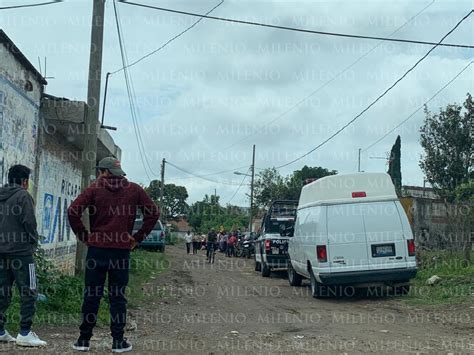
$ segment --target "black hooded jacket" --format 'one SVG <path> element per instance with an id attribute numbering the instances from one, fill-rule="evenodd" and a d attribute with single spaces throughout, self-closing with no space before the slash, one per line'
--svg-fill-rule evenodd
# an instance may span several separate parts
<path id="1" fill-rule="evenodd" d="M 19 185 L 13 184 L 0 188 L 0 255 L 17 256 L 25 256 L 32 255 L 36 248 L 38 242 L 37 225 L 34 208 L 33 200 L 30 194 Z"/>

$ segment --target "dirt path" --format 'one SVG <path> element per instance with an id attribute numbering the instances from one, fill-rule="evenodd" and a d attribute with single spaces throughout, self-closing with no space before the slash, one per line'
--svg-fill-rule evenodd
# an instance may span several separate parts
<path id="1" fill-rule="evenodd" d="M 406 307 L 400 300 L 381 297 L 370 298 L 350 297 L 338 299 L 315 300 L 310 296 L 308 283 L 298 288 L 290 287 L 284 273 L 275 273 L 269 278 L 263 278 L 253 270 L 253 260 L 227 258 L 218 253 L 215 265 L 210 265 L 205 262 L 204 252 L 196 256 L 185 254 L 184 247 L 168 247 L 170 266 L 168 271 L 144 287 L 144 293 L 161 296 L 153 297 L 138 309 L 130 310 L 129 325 L 137 329 L 126 333 L 138 353 L 188 354 L 193 353 L 215 354 L 254 353 L 272 354 L 277 353 L 335 353 L 339 354 L 370 353 L 466 353 L 474 353 L 474 309 L 469 307 L 446 307 L 440 310 L 432 311 Z M 71 353 L 70 345 L 78 335 L 75 327 L 61 328 L 47 327 L 37 331 L 53 345 L 46 353 Z M 97 329 L 92 346 L 97 353 L 110 352 L 110 341 L 107 328 Z M 16 347 L 2 347 L 0 351 L 21 353 Z M 30 350 L 23 353 L 40 352 Z"/>

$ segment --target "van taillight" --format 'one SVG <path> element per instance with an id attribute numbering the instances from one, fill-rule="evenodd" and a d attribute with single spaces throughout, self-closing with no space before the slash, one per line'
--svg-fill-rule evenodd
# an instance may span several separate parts
<path id="1" fill-rule="evenodd" d="M 318 245 L 316 248 L 317 258 L 319 262 L 327 262 L 327 250 L 325 245 Z"/>
<path id="2" fill-rule="evenodd" d="M 414 239 L 409 239 L 407 240 L 408 254 L 410 256 L 415 256 L 415 246 Z"/>
<path id="3" fill-rule="evenodd" d="M 271 241 L 269 240 L 265 240 L 265 249 L 268 253 L 271 249 Z"/>
<path id="4" fill-rule="evenodd" d="M 352 198 L 357 198 L 366 197 L 366 192 L 362 192 L 364 191 L 360 192 L 352 192 Z"/>

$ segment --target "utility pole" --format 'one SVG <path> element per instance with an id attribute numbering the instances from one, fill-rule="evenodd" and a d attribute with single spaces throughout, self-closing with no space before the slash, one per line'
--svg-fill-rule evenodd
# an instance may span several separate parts
<path id="1" fill-rule="evenodd" d="M 251 169 L 252 170 L 251 175 L 251 184 L 250 199 L 250 203 L 249 222 L 249 233 L 252 233 L 253 221 L 253 199 L 254 185 L 255 165 L 255 143 L 253 146 L 252 162 Z"/>
<path id="2" fill-rule="evenodd" d="M 358 151 L 358 172 L 361 172 L 361 148 L 359 148 Z"/>
<path id="3" fill-rule="evenodd" d="M 165 166 L 166 162 L 165 158 L 162 159 L 161 170 L 161 175 L 160 194 L 160 219 L 163 224 L 164 222 L 164 207 L 163 209 L 164 203 L 163 199 L 164 197 L 164 186 Z"/>
<path id="4" fill-rule="evenodd" d="M 94 0 L 93 4 L 90 55 L 88 81 L 87 104 L 87 112 L 84 124 L 84 139 L 82 177 L 82 188 L 83 190 L 90 185 L 91 181 L 95 179 L 95 169 L 97 157 L 97 145 L 100 95 L 101 77 L 103 38 L 105 4 L 105 0 Z M 77 243 L 76 256 L 76 271 L 83 271 L 86 251 L 86 246 L 82 243 Z M 89 216 L 85 213 L 84 221 L 89 227 Z"/>

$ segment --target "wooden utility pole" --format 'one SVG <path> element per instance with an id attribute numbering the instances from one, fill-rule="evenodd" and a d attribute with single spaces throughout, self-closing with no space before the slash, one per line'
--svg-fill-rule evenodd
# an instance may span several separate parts
<path id="1" fill-rule="evenodd" d="M 164 203 L 163 199 L 164 197 L 164 186 L 165 166 L 166 162 L 165 158 L 162 159 L 161 170 L 161 175 L 160 194 L 160 219 L 163 224 L 164 222 L 164 207 L 163 209 Z"/>
<path id="2" fill-rule="evenodd" d="M 253 199 L 254 185 L 255 165 L 255 143 L 253 146 L 252 162 L 251 169 L 252 170 L 251 175 L 251 182 L 250 201 L 250 207 L 249 226 L 249 233 L 252 233 L 253 223 Z"/>
<path id="3" fill-rule="evenodd" d="M 83 190 L 90 185 L 91 181 L 95 179 L 95 168 L 97 161 L 97 143 L 98 131 L 101 76 L 103 39 L 105 0 L 93 0 L 93 6 L 90 54 L 87 99 L 87 112 L 84 124 L 84 141 L 82 175 L 82 188 Z M 86 251 L 86 246 L 82 243 L 77 243 L 76 256 L 76 272 L 84 271 L 84 263 Z M 87 227 L 89 220 L 87 213 L 84 218 Z"/>

